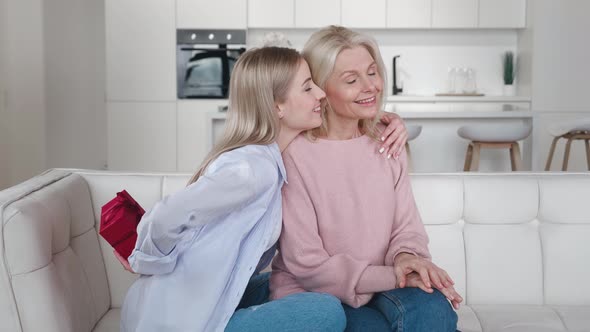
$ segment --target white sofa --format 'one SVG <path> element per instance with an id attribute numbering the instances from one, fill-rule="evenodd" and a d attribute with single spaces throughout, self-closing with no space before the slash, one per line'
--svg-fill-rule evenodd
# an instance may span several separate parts
<path id="1" fill-rule="evenodd" d="M 455 279 L 457 289 L 467 301 L 459 311 L 461 331 L 590 331 L 590 173 L 572 174 L 521 174 L 417 174 L 411 176 L 415 197 L 431 240 L 430 247 L 435 262 L 445 268 Z M 189 178 L 189 174 L 139 174 L 76 170 L 52 170 L 0 193 L 0 331 L 118 331 L 120 311 L 125 292 L 136 276 L 125 271 L 114 257 L 110 246 L 97 235 L 101 206 L 122 189 L 128 190 L 144 208 L 149 208 L 163 196 L 183 187 Z"/>

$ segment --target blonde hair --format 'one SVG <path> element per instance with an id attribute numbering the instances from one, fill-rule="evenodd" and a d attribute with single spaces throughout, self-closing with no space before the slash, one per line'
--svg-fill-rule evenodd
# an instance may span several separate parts
<path id="1" fill-rule="evenodd" d="M 344 50 L 359 47 L 363 47 L 367 50 L 374 60 L 377 66 L 377 70 L 383 81 L 383 88 L 381 92 L 381 98 L 377 101 L 379 106 L 379 110 L 383 109 L 386 87 L 386 74 L 385 67 L 377 43 L 372 37 L 356 32 L 344 27 L 331 25 L 312 34 L 304 46 L 302 54 L 309 65 L 312 75 L 312 79 L 322 90 L 326 91 L 326 84 L 333 72 L 337 56 Z M 321 126 L 307 131 L 308 137 L 314 139 L 320 136 L 326 136 L 328 131 L 329 124 L 326 114 L 331 107 L 327 96 L 322 104 L 322 110 L 321 114 L 323 122 Z M 377 138 L 376 123 L 380 120 L 376 117 L 372 119 L 361 119 L 359 122 L 359 127 L 363 133 L 367 134 L 373 138 Z"/>
<path id="2" fill-rule="evenodd" d="M 222 139 L 208 154 L 197 171 L 189 181 L 189 185 L 197 181 L 211 163 L 223 153 L 234 149 L 253 144 L 260 145 L 267 145 L 276 141 L 280 128 L 278 116 L 275 110 L 275 103 L 285 101 L 292 79 L 295 75 L 303 58 L 295 49 L 276 47 L 264 47 L 249 50 L 242 54 L 234 66 L 230 80 L 229 101 L 229 106 L 224 133 Z"/>

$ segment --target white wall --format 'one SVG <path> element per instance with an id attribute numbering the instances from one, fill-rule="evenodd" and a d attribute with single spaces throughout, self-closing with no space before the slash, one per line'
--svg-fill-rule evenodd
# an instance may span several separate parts
<path id="1" fill-rule="evenodd" d="M 44 6 L 44 21 L 46 104 L 47 156 L 47 167 L 67 167 L 101 169 L 105 167 L 107 154 L 106 141 L 105 78 L 105 28 L 104 1 L 84 0 L 54 0 Z"/>
<path id="2" fill-rule="evenodd" d="M 7 12 L 6 7 L 5 0 L 0 0 L 0 190 L 7 187 L 9 182 L 9 166 L 8 162 L 10 153 L 9 148 L 8 121 L 6 111 L 6 76 L 4 60 L 5 58 L 5 34 L 6 28 L 5 24 L 6 20 L 5 17 Z"/>
<path id="3" fill-rule="evenodd" d="M 365 30 L 364 32 L 375 37 L 379 45 L 387 70 L 388 82 L 392 82 L 392 60 L 394 55 L 402 55 L 398 62 L 398 70 L 403 78 L 404 94 L 417 95 L 432 95 L 447 91 L 448 67 L 470 67 L 476 70 L 478 90 L 488 95 L 502 95 L 502 73 L 501 54 L 507 50 L 516 51 L 517 41 L 517 30 L 404 30 Z M 277 30 L 286 36 L 296 48 L 301 49 L 313 30 Z M 269 30 L 248 30 L 248 45 L 257 45 Z M 391 95 L 391 84 L 386 92 Z"/>
<path id="4" fill-rule="evenodd" d="M 2 171 L 8 174 L 3 178 L 8 179 L 8 185 L 15 184 L 43 171 L 46 165 L 45 140 L 45 123 L 44 56 L 42 28 L 43 20 L 42 0 L 6 0 L 0 13 L 3 24 L 4 39 L 1 44 L 4 56 L 4 71 L 3 75 L 5 84 L 4 107 L 4 124 L 8 138 L 9 146 L 3 148 L 7 153 L 2 156 L 4 165 Z"/>
<path id="5" fill-rule="evenodd" d="M 51 167 L 103 168 L 106 162 L 106 114 L 104 98 L 105 77 L 104 5 L 102 1 L 88 1 L 58 0 L 47 2 L 40 0 L 2 0 L 0 10 L 0 102 L 0 189 L 21 182 Z"/>
<path id="6" fill-rule="evenodd" d="M 547 0 L 527 1 L 528 28 L 520 33 L 518 47 L 521 52 L 519 89 L 529 91 L 532 97 L 532 107 L 535 114 L 533 145 L 533 170 L 544 170 L 552 137 L 546 132 L 546 127 L 556 122 L 590 116 L 590 103 L 588 96 L 590 69 L 588 62 L 590 58 L 590 44 L 586 42 L 590 24 L 586 14 L 590 12 L 590 1 L 582 0 L 561 1 Z M 577 171 L 588 171 L 583 143 L 573 143 L 568 170 Z M 565 141 L 562 140 L 555 153 L 551 170 L 561 170 Z"/>

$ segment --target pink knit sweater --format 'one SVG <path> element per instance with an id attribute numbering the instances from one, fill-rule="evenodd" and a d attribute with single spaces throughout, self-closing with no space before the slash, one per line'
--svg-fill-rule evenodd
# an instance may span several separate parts
<path id="1" fill-rule="evenodd" d="M 379 145 L 368 136 L 345 140 L 331 140 L 319 139 L 313 143 L 300 134 L 283 153 L 288 181 L 283 188 L 283 229 L 280 238 L 279 254 L 275 258 L 270 282 L 271 298 L 276 299 L 295 293 L 307 291 L 323 292 L 333 294 L 350 306 L 358 307 L 367 303 L 374 293 L 396 288 L 396 280 L 393 269 L 393 259 L 399 252 L 409 252 L 429 259 L 428 239 L 415 204 L 407 171 L 407 161 L 405 153 L 398 159 L 387 159 L 376 151 Z"/>

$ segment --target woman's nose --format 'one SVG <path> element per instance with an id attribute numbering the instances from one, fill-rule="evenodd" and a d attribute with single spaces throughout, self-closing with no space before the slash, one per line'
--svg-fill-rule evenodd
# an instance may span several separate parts
<path id="1" fill-rule="evenodd" d="M 373 92 L 376 91 L 376 85 L 370 78 L 366 77 L 364 78 L 362 78 L 362 85 L 363 91 L 369 92 Z"/>
<path id="2" fill-rule="evenodd" d="M 318 87 L 316 94 L 316 98 L 319 100 L 324 99 L 326 96 L 325 92 L 320 88 Z"/>

